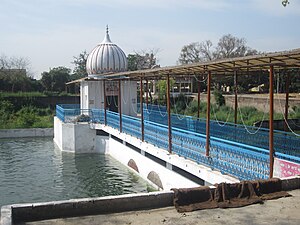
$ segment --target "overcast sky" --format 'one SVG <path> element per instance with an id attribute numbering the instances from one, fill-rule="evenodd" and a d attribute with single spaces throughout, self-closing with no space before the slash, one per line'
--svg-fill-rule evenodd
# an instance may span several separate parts
<path id="1" fill-rule="evenodd" d="M 0 0 L 0 53 L 9 56 L 19 56 L 28 58 L 31 63 L 31 69 L 37 79 L 42 72 L 54 67 L 61 66 L 73 68 L 71 62 L 76 55 L 85 50 L 89 52 L 104 38 L 106 24 L 109 25 L 111 40 L 122 48 L 126 54 L 145 49 L 160 49 L 158 54 L 159 64 L 166 66 L 176 65 L 182 46 L 197 41 L 211 40 L 215 45 L 220 37 L 229 33 L 235 36 L 246 38 L 248 46 L 261 51 L 272 52 L 300 48 L 300 0 L 290 0 L 290 4 L 286 7 L 281 6 L 281 0 L 154 0 L 150 1 L 144 0 Z"/>

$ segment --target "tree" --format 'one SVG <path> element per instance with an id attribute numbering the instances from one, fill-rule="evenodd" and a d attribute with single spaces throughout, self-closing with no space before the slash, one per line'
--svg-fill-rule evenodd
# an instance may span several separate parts
<path id="1" fill-rule="evenodd" d="M 158 94 L 158 98 L 159 104 L 167 105 L 166 104 L 166 95 L 167 85 L 167 81 L 165 80 L 159 80 L 157 85 L 159 93 Z M 172 78 L 170 78 L 170 89 L 172 90 L 173 87 L 175 83 L 175 80 Z"/>
<path id="2" fill-rule="evenodd" d="M 248 47 L 245 39 L 236 37 L 230 34 L 222 35 L 217 44 L 214 48 L 212 42 L 208 40 L 201 42 L 195 42 L 188 45 L 183 46 L 179 58 L 179 63 L 184 64 L 194 63 L 199 62 L 204 62 L 219 59 L 238 57 L 257 54 L 260 53 L 256 50 Z M 223 86 L 233 85 L 233 81 L 232 76 L 228 78 L 223 76 L 222 78 L 218 77 L 217 79 L 213 81 L 218 90 Z M 251 75 L 243 76 L 243 80 L 238 83 L 242 84 L 244 89 L 247 90 L 255 84 L 261 80 L 253 80 Z M 193 87 L 197 87 L 197 83 L 194 83 Z"/>
<path id="3" fill-rule="evenodd" d="M 71 63 L 75 65 L 75 67 L 71 76 L 71 80 L 74 80 L 82 78 L 87 76 L 86 68 L 86 64 L 88 55 L 86 51 L 87 50 L 85 50 L 77 56 L 74 56 L 74 61 Z"/>
<path id="4" fill-rule="evenodd" d="M 243 38 L 239 38 L 235 37 L 230 34 L 228 34 L 221 37 L 216 47 L 213 50 L 213 46 L 212 41 L 208 40 L 201 42 L 194 42 L 190 44 L 183 46 L 179 58 L 179 63 L 184 64 L 209 61 L 216 59 L 230 58 L 235 57 L 250 55 L 257 54 L 259 51 L 249 48 L 246 44 L 246 40 Z"/>
<path id="5" fill-rule="evenodd" d="M 212 45 L 212 42 L 208 40 L 207 40 L 200 43 L 198 42 L 194 42 L 190 44 L 183 46 L 183 47 L 180 54 L 179 61 L 182 64 L 187 64 L 192 63 L 205 61 L 209 61 L 213 59 L 213 54 L 211 49 Z"/>
<path id="6" fill-rule="evenodd" d="M 21 57 L 8 57 L 5 55 L 1 55 L 0 58 L 0 90 L 5 91 L 9 91 L 13 92 L 18 91 L 28 91 L 31 89 L 31 85 L 30 85 L 33 78 L 29 75 L 29 69 L 30 63 L 28 59 Z"/>
<path id="7" fill-rule="evenodd" d="M 49 72 L 43 72 L 42 75 L 41 82 L 46 91 L 54 91 L 61 92 L 65 90 L 65 82 L 66 84 L 69 80 L 70 82 L 70 74 L 71 70 L 68 68 L 60 66 L 52 69 L 51 68 Z"/>
<path id="8" fill-rule="evenodd" d="M 247 46 L 246 45 L 246 40 L 243 38 L 239 38 L 235 37 L 230 34 L 226 34 L 228 35 L 225 35 L 220 38 L 214 53 L 213 54 L 215 59 L 220 59 L 229 58 L 240 57 L 244 56 L 257 54 L 257 51 L 252 49 Z"/>
<path id="9" fill-rule="evenodd" d="M 42 85 L 45 89 L 47 91 L 52 91 L 53 87 L 52 89 L 52 78 L 50 73 L 48 72 L 44 72 L 40 75 L 42 76 L 41 80 L 40 80 Z"/>
<path id="10" fill-rule="evenodd" d="M 156 66 L 158 66 L 160 65 L 157 65 L 157 61 L 156 56 L 159 51 L 159 49 L 152 49 L 148 50 L 142 50 L 138 52 L 135 52 L 135 54 L 130 54 L 127 56 L 128 64 L 128 70 L 131 71 L 137 70 L 150 69 Z"/>

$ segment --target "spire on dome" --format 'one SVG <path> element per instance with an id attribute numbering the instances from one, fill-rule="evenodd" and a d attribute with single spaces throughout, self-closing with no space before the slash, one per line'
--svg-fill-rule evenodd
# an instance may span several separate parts
<path id="1" fill-rule="evenodd" d="M 106 29 L 106 33 L 104 39 L 101 43 L 102 44 L 108 43 L 112 43 L 112 41 L 110 39 L 109 32 L 109 28 L 107 24 Z"/>

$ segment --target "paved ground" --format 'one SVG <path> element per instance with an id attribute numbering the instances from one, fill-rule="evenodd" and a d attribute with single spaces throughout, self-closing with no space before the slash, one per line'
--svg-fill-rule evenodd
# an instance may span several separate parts
<path id="1" fill-rule="evenodd" d="M 36 225 L 34 224 L 51 225 L 55 224 L 60 225 L 78 224 L 89 225 L 103 224 L 106 225 L 118 224 L 133 225 L 155 225 L 160 224 L 164 225 L 201 224 L 206 224 L 215 225 L 220 224 L 224 225 L 241 224 L 261 224 L 300 225 L 300 189 L 289 192 L 294 197 L 283 198 L 275 200 L 270 200 L 261 205 L 260 204 L 252 205 L 240 208 L 224 209 L 217 209 L 203 210 L 187 213 L 178 213 L 173 207 L 163 208 L 152 210 L 121 213 L 91 216 L 73 218 L 59 219 L 27 223 L 25 224 Z"/>

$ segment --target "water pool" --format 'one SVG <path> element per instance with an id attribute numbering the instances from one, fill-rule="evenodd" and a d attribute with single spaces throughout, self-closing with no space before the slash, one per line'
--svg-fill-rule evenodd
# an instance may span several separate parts
<path id="1" fill-rule="evenodd" d="M 0 139 L 0 206 L 8 204 L 37 202 L 89 197 L 95 197 L 124 194 L 128 193 L 147 192 L 147 183 L 130 171 L 123 165 L 108 155 L 96 154 L 77 154 L 62 152 L 57 148 L 53 142 L 52 138 L 24 138 L 20 139 Z"/>

